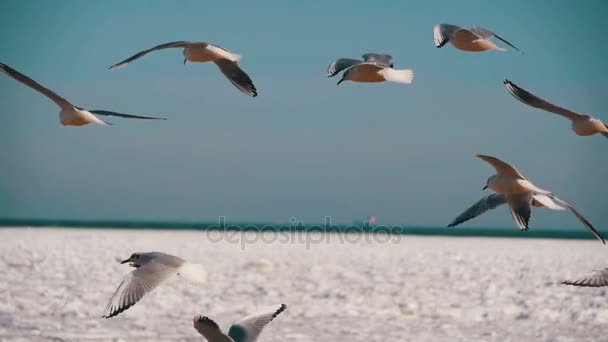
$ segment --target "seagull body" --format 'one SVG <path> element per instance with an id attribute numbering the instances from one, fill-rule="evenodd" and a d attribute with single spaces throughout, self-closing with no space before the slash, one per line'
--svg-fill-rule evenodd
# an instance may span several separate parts
<path id="1" fill-rule="evenodd" d="M 595 237 L 605 244 L 604 240 L 600 234 L 587 219 L 580 214 L 575 208 L 565 201 L 559 198 L 550 192 L 539 188 L 524 177 L 517 169 L 505 162 L 497 158 L 484 155 L 477 155 L 477 157 L 488 163 L 498 172 L 487 180 L 486 185 L 483 189 L 489 188 L 497 192 L 485 197 L 466 210 L 453 221 L 448 227 L 452 227 L 478 216 L 505 203 L 509 205 L 510 212 L 515 222 L 521 230 L 527 230 L 529 226 L 529 221 L 531 214 L 531 207 L 546 207 L 553 210 L 563 210 L 567 208 L 590 230 Z"/>
<path id="2" fill-rule="evenodd" d="M 162 283 L 174 276 L 179 275 L 196 282 L 204 282 L 206 279 L 206 274 L 201 265 L 189 263 L 179 257 L 159 252 L 148 252 L 144 253 L 134 253 L 127 259 L 120 262 L 122 264 L 127 263 L 135 269 L 126 276 L 121 282 L 105 308 L 104 313 L 102 317 L 107 318 L 114 317 L 134 305 L 146 294 L 152 291 Z"/>
<path id="3" fill-rule="evenodd" d="M 86 110 L 75 105 L 59 95 L 5 64 L 0 63 L 0 70 L 14 79 L 35 90 L 49 98 L 60 107 L 59 117 L 60 123 L 64 126 L 81 126 L 93 123 L 105 126 L 112 125 L 93 114 L 108 116 L 112 116 L 137 119 L 159 119 L 166 120 L 163 118 L 125 114 L 102 110 Z"/>
<path id="4" fill-rule="evenodd" d="M 491 41 L 491 38 L 496 38 L 510 46 L 516 50 L 521 52 L 519 49 L 501 37 L 486 29 L 475 26 L 470 29 L 466 29 L 455 25 L 445 24 L 439 24 L 434 27 L 434 41 L 437 48 L 440 48 L 449 42 L 456 48 L 463 51 L 472 52 L 479 52 L 491 50 L 506 51 L 506 49 L 499 47 Z"/>
<path id="5" fill-rule="evenodd" d="M 114 69 L 122 67 L 137 59 L 138 59 L 154 51 L 171 48 L 183 48 L 184 64 L 188 61 L 197 63 L 214 62 L 232 84 L 245 94 L 253 97 L 257 96 L 257 91 L 250 77 L 239 67 L 238 62 L 242 57 L 219 46 L 204 42 L 195 42 L 179 41 L 162 44 L 154 47 L 137 53 L 129 58 L 110 67 L 110 69 Z"/>
<path id="6" fill-rule="evenodd" d="M 585 114 L 580 114 L 554 105 L 547 101 L 540 98 L 521 88 L 509 80 L 505 80 L 504 83 L 510 94 L 521 102 L 535 108 L 545 110 L 564 117 L 572 121 L 571 128 L 578 136 L 589 136 L 599 133 L 608 138 L 608 126 L 598 119 Z"/>
<path id="7" fill-rule="evenodd" d="M 608 268 L 600 270 L 594 270 L 588 274 L 581 278 L 574 280 L 565 280 L 562 284 L 575 286 L 586 287 L 604 287 L 608 286 Z"/>
<path id="8" fill-rule="evenodd" d="M 355 82 L 374 83 L 389 81 L 406 84 L 412 83 L 414 76 L 413 70 L 399 70 L 393 69 L 393 61 L 391 55 L 373 53 L 363 54 L 363 60 L 342 58 L 332 62 L 328 68 L 328 77 L 332 77 L 343 71 L 342 78 L 337 84 L 347 80 Z"/>
<path id="9" fill-rule="evenodd" d="M 280 314 L 286 309 L 286 305 L 282 304 L 278 309 L 276 307 L 253 314 L 239 320 L 231 326 L 227 335 L 222 332 L 217 323 L 205 316 L 199 315 L 194 316 L 193 321 L 194 328 L 210 342 L 255 342 L 258 338 L 264 327 Z"/>

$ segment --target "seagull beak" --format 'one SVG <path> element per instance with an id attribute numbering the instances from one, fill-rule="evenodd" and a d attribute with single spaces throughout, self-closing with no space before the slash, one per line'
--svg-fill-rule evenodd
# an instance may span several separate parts
<path id="1" fill-rule="evenodd" d="M 487 185 L 483 187 L 482 190 L 485 190 L 489 187 Z"/>
<path id="2" fill-rule="evenodd" d="M 130 258 L 125 260 L 124 260 L 120 262 L 120 264 L 124 264 L 130 262 Z"/>

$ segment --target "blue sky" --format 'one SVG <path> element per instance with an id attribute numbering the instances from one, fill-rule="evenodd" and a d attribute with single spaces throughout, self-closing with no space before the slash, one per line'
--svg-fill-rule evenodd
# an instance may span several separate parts
<path id="1" fill-rule="evenodd" d="M 0 60 L 85 108 L 167 116 L 169 121 L 157 122 L 111 119 L 115 126 L 60 127 L 56 104 L 7 77 L 0 77 L 1 144 L 0 217 L 93 219 L 209 221 L 225 215 L 230 221 L 287 222 L 292 215 L 307 222 L 320 222 L 326 214 L 343 223 L 375 214 L 380 223 L 443 226 L 485 193 L 480 190 L 494 170 L 473 156 L 477 152 L 497 156 L 515 165 L 538 186 L 554 191 L 577 206 L 600 229 L 608 233 L 608 201 L 602 193 L 608 168 L 608 141 L 600 136 L 581 138 L 573 135 L 566 120 L 526 107 L 510 97 L 501 83 L 506 78 L 558 104 L 608 120 L 608 52 L 602 30 L 608 7 L 603 1 L 511 1 L 507 2 L 401 1 L 350 2 L 242 1 L 221 2 L 183 1 L 4 1 L 0 2 L 0 39 L 3 44 Z M 106 68 L 140 50 L 173 40 L 211 41 L 244 56 L 241 65 L 249 74 L 261 94 L 253 99 L 239 93 L 212 64 L 182 64 L 181 50 L 158 51 L 124 68 L 110 71 Z M 411 86 L 392 84 L 357 84 L 348 82 L 336 87 L 337 79 L 326 79 L 325 68 L 337 57 L 358 57 L 367 51 L 393 54 L 397 68 L 413 68 L 417 77 Z M 439 22 L 490 28 L 525 51 L 524 56 L 513 51 L 469 54 L 451 48 L 435 49 L 432 39 L 432 27 Z M 571 214 L 538 210 L 533 213 L 532 227 L 577 228 L 580 224 Z M 513 227 L 510 216 L 504 207 L 467 224 L 471 226 Z"/>

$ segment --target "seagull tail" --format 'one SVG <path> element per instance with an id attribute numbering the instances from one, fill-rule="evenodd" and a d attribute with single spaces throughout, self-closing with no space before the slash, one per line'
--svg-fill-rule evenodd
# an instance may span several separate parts
<path id="1" fill-rule="evenodd" d="M 414 77 L 414 72 L 408 69 L 404 70 L 397 70 L 390 68 L 386 68 L 382 70 L 384 78 L 389 81 L 406 84 L 412 84 Z"/>
<path id="2" fill-rule="evenodd" d="M 207 273 L 204 267 L 200 264 L 189 263 L 185 262 L 180 268 L 178 273 L 181 277 L 190 282 L 195 283 L 205 283 L 207 280 Z"/>

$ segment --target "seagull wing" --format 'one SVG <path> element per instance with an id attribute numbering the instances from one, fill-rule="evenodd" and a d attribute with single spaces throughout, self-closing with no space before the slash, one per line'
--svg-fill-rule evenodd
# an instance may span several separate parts
<path id="1" fill-rule="evenodd" d="M 594 236 L 603 243 L 605 244 L 605 240 L 604 239 L 596 228 L 577 210 L 570 204 L 564 200 L 561 199 L 553 195 L 554 196 L 549 196 L 553 199 L 566 206 L 579 220 L 585 227 L 589 229 Z"/>
<path id="2" fill-rule="evenodd" d="M 452 36 L 457 30 L 461 29 L 461 27 L 455 25 L 445 24 L 438 24 L 433 28 L 434 41 L 437 48 L 443 47 L 450 40 Z"/>
<path id="3" fill-rule="evenodd" d="M 242 70 L 236 62 L 231 61 L 227 59 L 220 59 L 213 62 L 219 67 L 219 68 L 222 73 L 227 77 L 230 82 L 242 92 L 247 95 L 254 97 L 258 95 L 255 87 L 252 81 L 248 75 Z"/>
<path id="4" fill-rule="evenodd" d="M 170 277 L 177 274 L 178 268 L 165 265 L 153 260 L 130 272 L 121 282 L 105 308 L 104 313 L 102 317 L 109 318 L 117 315 L 134 305 L 146 294 L 153 290 Z"/>
<path id="5" fill-rule="evenodd" d="M 511 95 L 520 101 L 532 107 L 540 109 L 554 113 L 560 115 L 569 119 L 574 120 L 579 118 L 583 115 L 577 113 L 555 105 L 534 95 L 520 87 L 508 80 L 505 80 L 504 83 L 507 89 Z"/>
<path id="6" fill-rule="evenodd" d="M 204 336 L 207 341 L 212 342 L 234 342 L 232 338 L 223 333 L 217 323 L 208 317 L 199 315 L 195 315 L 193 319 L 193 326 L 197 332 Z"/>
<path id="7" fill-rule="evenodd" d="M 493 167 L 494 167 L 498 175 L 503 176 L 525 179 L 521 173 L 514 167 L 503 161 L 497 158 L 489 156 L 483 155 L 478 154 L 477 157 L 483 160 L 488 163 Z"/>
<path id="8" fill-rule="evenodd" d="M 506 195 L 498 193 L 494 193 L 484 197 L 467 209 L 449 224 L 448 227 L 454 227 L 464 222 L 474 218 L 486 212 L 486 211 L 494 209 L 499 206 L 507 203 L 507 199 Z"/>
<path id="9" fill-rule="evenodd" d="M 162 120 L 166 120 L 166 118 L 158 117 L 143 116 L 137 115 L 119 113 L 110 111 L 102 110 L 90 110 L 91 113 L 98 115 L 107 116 L 111 116 L 127 118 L 138 119 Z"/>
<path id="10" fill-rule="evenodd" d="M 236 342 L 255 342 L 265 326 L 285 310 L 287 306 L 283 303 L 280 307 L 256 313 L 239 320 L 231 326 L 228 335 Z"/>
<path id="11" fill-rule="evenodd" d="M 530 215 L 531 217 L 531 204 L 532 196 L 531 192 L 526 194 L 507 195 L 507 201 L 509 205 L 511 214 L 516 223 L 521 230 L 528 230 Z"/>
<path id="12" fill-rule="evenodd" d="M 351 67 L 358 64 L 362 63 L 363 61 L 355 59 L 351 59 L 341 58 L 329 64 L 327 71 L 328 75 L 328 77 L 332 77 L 336 75 L 342 71 Z"/>
<path id="13" fill-rule="evenodd" d="M 371 53 L 367 53 L 362 56 L 364 61 L 370 63 L 374 63 L 384 67 L 388 67 L 392 68 L 393 66 L 393 58 L 391 55 L 385 54 Z"/>
<path id="14" fill-rule="evenodd" d="M 193 44 L 199 44 L 206 45 L 206 43 L 193 43 L 185 41 L 177 41 L 175 42 L 171 42 L 159 45 L 146 50 L 141 51 L 130 57 L 122 61 L 111 66 L 109 69 L 113 69 L 118 68 L 125 66 L 131 62 L 142 57 L 151 52 L 163 49 L 172 48 L 181 48 L 186 47 Z"/>
<path id="15" fill-rule="evenodd" d="M 608 286 L 608 268 L 601 270 L 594 270 L 581 278 L 574 280 L 565 280 L 562 284 L 585 287 L 601 287 Z"/>
<path id="16" fill-rule="evenodd" d="M 475 26 L 473 27 L 469 30 L 478 36 L 483 39 L 489 39 L 493 37 L 495 37 L 513 48 L 518 51 L 520 52 L 522 51 L 506 40 L 491 31 L 488 30 L 480 27 Z"/>
<path id="17" fill-rule="evenodd" d="M 71 109 L 75 107 L 74 105 L 64 98 L 60 96 L 54 92 L 44 87 L 35 81 L 8 66 L 7 64 L 0 63 L 0 70 L 2 71 L 14 79 L 39 92 L 46 96 L 58 105 L 61 109 Z"/>

